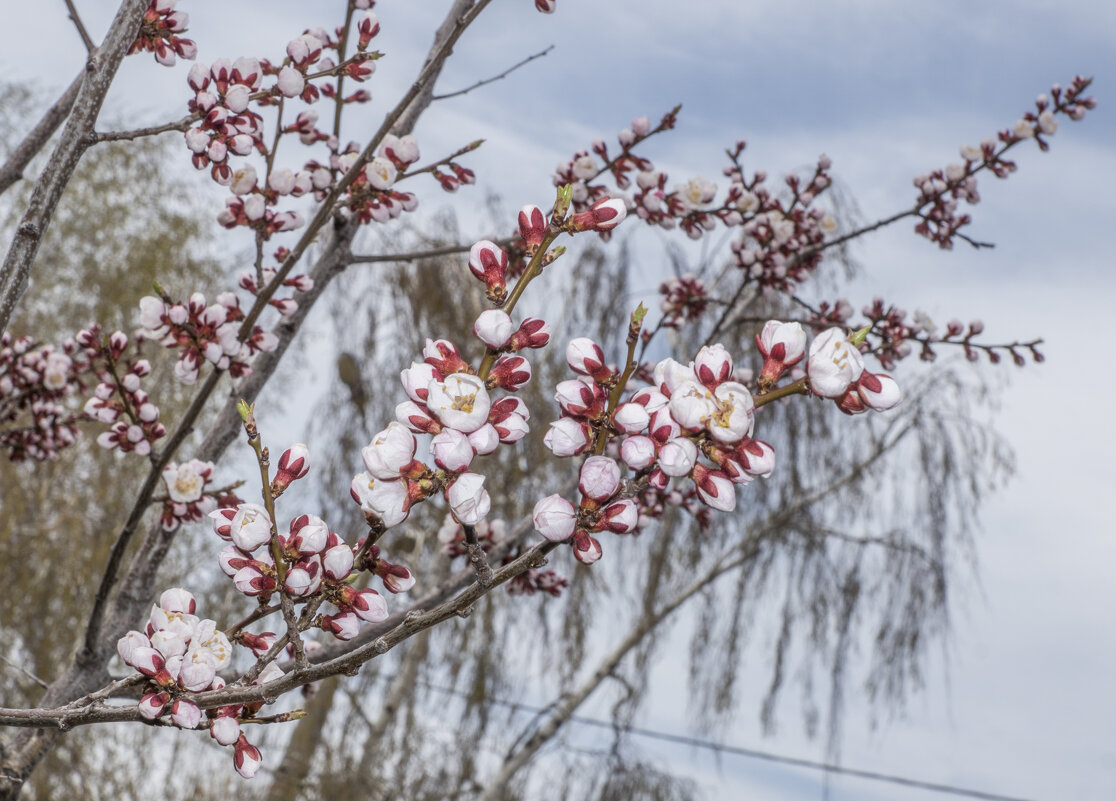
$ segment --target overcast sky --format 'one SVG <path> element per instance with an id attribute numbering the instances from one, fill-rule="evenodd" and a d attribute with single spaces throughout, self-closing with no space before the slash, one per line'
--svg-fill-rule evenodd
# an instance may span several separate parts
<path id="1" fill-rule="evenodd" d="M 510 206 L 549 202 L 553 165 L 598 136 L 609 140 L 636 115 L 657 116 L 678 102 L 685 103 L 678 130 L 650 148 L 653 157 L 680 178 L 699 173 L 718 180 L 724 147 L 742 137 L 749 141 L 747 165 L 777 175 L 827 154 L 867 218 L 881 217 L 912 203 L 912 176 L 957 160 L 957 150 L 1011 124 L 1054 80 L 1067 84 L 1075 73 L 1093 75 L 1100 106 L 1082 123 L 1062 122 L 1049 153 L 1018 149 L 1019 172 L 1004 183 L 983 177 L 972 235 L 997 243 L 993 251 L 944 253 L 903 226 L 882 233 L 856 250 L 867 271 L 851 295 L 858 306 L 876 291 L 906 308 L 923 307 L 937 320 L 983 318 L 990 339 L 1045 337 L 1045 365 L 998 369 L 1011 377 L 997 421 L 1019 458 L 1017 477 L 986 508 L 979 548 L 981 582 L 956 610 L 948 665 L 932 663 L 926 691 L 912 700 L 906 718 L 872 731 L 852 700 L 841 753 L 845 765 L 1036 799 L 1111 799 L 1116 788 L 1116 646 L 1113 525 L 1111 515 L 1114 377 L 1106 344 L 1115 296 L 1112 180 L 1116 173 L 1116 103 L 1110 87 L 1116 70 L 1116 2 L 1077 0 L 899 3 L 886 0 L 680 3 L 661 0 L 561 0 L 555 16 L 538 16 L 529 0 L 497 0 L 459 45 L 438 91 L 459 89 L 553 43 L 553 53 L 480 92 L 436 105 L 417 131 L 426 155 L 446 152 L 480 136 L 489 142 L 469 161 L 481 183 L 470 197 L 498 190 Z M 40 81 L 45 104 L 81 67 L 84 53 L 65 16 L 63 2 L 1 0 L 0 61 L 7 79 Z M 329 3 L 184 0 L 204 62 L 220 56 L 277 56 L 287 40 L 307 26 L 331 23 L 313 10 Z M 648 743 L 647 749 L 701 780 L 712 798 L 817 799 L 823 786 L 817 774 L 746 760 Z M 378 44 L 386 53 L 371 88 L 381 110 L 408 85 L 446 0 L 384 0 L 376 7 L 384 27 Z M 110 111 L 148 125 L 184 114 L 186 65 L 166 71 L 146 57 L 129 59 L 109 100 Z M 726 742 L 808 758 L 823 757 L 823 745 L 804 738 L 793 719 L 765 740 L 753 715 L 742 718 Z M 926 799 L 936 795 L 846 778 L 830 778 L 830 799 Z M 650 727 L 686 733 L 686 715 L 667 692 L 640 722 Z M 103 31 L 115 4 L 101 0 L 76 0 L 94 37 Z M 666 663 L 663 677 L 686 668 Z"/>

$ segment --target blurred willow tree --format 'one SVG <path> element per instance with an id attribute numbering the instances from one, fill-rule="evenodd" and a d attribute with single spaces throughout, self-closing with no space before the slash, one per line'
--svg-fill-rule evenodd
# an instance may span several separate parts
<path id="1" fill-rule="evenodd" d="M 179 148 L 172 138 L 95 145 L 82 160 L 48 230 L 38 257 L 41 267 L 10 326 L 15 334 L 32 333 L 39 341 L 59 343 L 96 320 L 107 331 L 134 331 L 139 298 L 150 293 L 154 280 L 188 282 L 190 286 L 216 285 L 222 269 L 211 256 L 206 234 L 211 223 L 196 200 L 196 189 L 177 171 L 165 169 Z M 126 489 L 138 486 L 147 468 L 143 460 L 105 451 L 93 443 L 98 429 L 90 426 L 90 433 L 54 462 L 0 463 L 0 553 L 6 566 L 7 600 L 0 612 L 0 634 L 8 660 L 48 682 L 69 657 L 85 623 L 101 568 L 132 502 Z M 49 757 L 28 798 L 53 798 L 75 791 L 83 797 L 134 797 L 135 777 L 109 770 L 105 751 L 129 749 L 90 730 L 65 739 Z M 164 419 L 174 420 L 188 404 L 192 391 L 173 379 L 170 365 L 155 354 L 161 349 L 151 343 L 149 355 L 156 372 L 152 382 Z M 32 110 L 35 93 L 27 86 L 0 83 L 0 132 L 19 131 Z M 26 673 L 0 664 L 0 693 L 7 702 L 33 705 L 40 689 Z M 0 210 L 0 230 L 6 243 L 30 194 L 30 181 L 5 192 Z M 72 628 L 43 637 L 43 620 L 72 620 Z M 11 137 L 0 141 L 0 161 L 6 158 Z M 30 175 L 42 164 L 31 164 Z"/>

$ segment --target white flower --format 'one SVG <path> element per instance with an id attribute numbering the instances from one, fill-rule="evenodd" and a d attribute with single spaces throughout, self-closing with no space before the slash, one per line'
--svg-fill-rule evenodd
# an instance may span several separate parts
<path id="1" fill-rule="evenodd" d="M 656 454 L 655 442 L 651 438 L 644 436 L 633 436 L 625 439 L 621 446 L 621 458 L 632 470 L 639 470 L 645 468 L 654 461 Z"/>
<path id="2" fill-rule="evenodd" d="M 452 428 L 447 428 L 432 438 L 430 448 L 437 465 L 450 472 L 461 472 L 467 469 L 475 453 L 468 436 Z"/>
<path id="3" fill-rule="evenodd" d="M 1043 134 L 1052 135 L 1056 132 L 1058 125 L 1053 113 L 1049 108 L 1039 114 L 1038 119 L 1038 127 Z"/>
<path id="4" fill-rule="evenodd" d="M 693 431 L 702 428 L 718 408 L 717 404 L 713 401 L 711 393 L 703 386 L 693 381 L 686 381 L 673 388 L 669 407 L 671 416 L 684 429 Z"/>
<path id="5" fill-rule="evenodd" d="M 234 171 L 230 185 L 231 191 L 237 195 L 245 195 L 250 193 L 256 188 L 257 178 L 256 170 L 250 165 L 246 165 Z"/>
<path id="6" fill-rule="evenodd" d="M 720 442 L 731 443 L 737 442 L 752 432 L 754 421 L 753 417 L 754 401 L 748 389 L 738 382 L 723 382 L 714 392 L 714 398 L 718 406 L 717 410 L 707 419 L 706 426 L 712 437 Z"/>
<path id="7" fill-rule="evenodd" d="M 428 395 L 426 403 L 429 410 L 443 425 L 467 433 L 474 431 L 486 423 L 490 407 L 490 400 L 483 381 L 476 376 L 465 373 L 453 373 L 443 381 L 432 380 L 427 387 Z"/>
<path id="8" fill-rule="evenodd" d="M 397 170 L 391 161 L 382 157 L 375 157 L 365 168 L 365 174 L 370 184 L 378 190 L 387 190 L 395 183 L 397 176 Z"/>
<path id="9" fill-rule="evenodd" d="M 842 330 L 835 327 L 824 332 L 811 343 L 807 365 L 807 373 L 812 391 L 819 396 L 830 398 L 838 398 L 846 392 L 850 384 L 858 379 L 863 369 L 863 359 L 856 347 L 848 343 Z"/>
<path id="10" fill-rule="evenodd" d="M 544 445 L 557 456 L 561 457 L 572 456 L 583 452 L 591 443 L 590 437 L 587 426 L 580 421 L 569 417 L 564 417 L 552 423 L 544 437 Z"/>
<path id="11" fill-rule="evenodd" d="M 593 177 L 598 171 L 596 162 L 591 155 L 585 154 L 575 159 L 572 163 L 572 170 L 574 177 L 580 180 L 585 180 Z"/>
<path id="12" fill-rule="evenodd" d="M 1032 138 L 1035 133 L 1035 128 L 1032 122 L 1022 118 L 1014 123 L 1012 130 L 1015 136 L 1021 139 Z"/>
<path id="13" fill-rule="evenodd" d="M 170 464 L 163 469 L 162 476 L 171 500 L 177 503 L 191 503 L 201 498 L 206 478 L 198 472 L 197 465 L 202 464 L 193 460 L 182 465 Z"/>
<path id="14" fill-rule="evenodd" d="M 716 185 L 703 177 L 695 177 L 682 186 L 676 189 L 677 194 L 685 207 L 690 210 L 699 210 L 708 206 L 714 199 L 716 192 Z"/>

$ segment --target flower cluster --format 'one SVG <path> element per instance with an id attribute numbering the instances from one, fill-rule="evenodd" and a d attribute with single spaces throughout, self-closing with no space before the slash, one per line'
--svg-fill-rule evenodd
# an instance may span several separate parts
<path id="1" fill-rule="evenodd" d="M 177 56 L 191 61 L 196 57 L 197 47 L 194 41 L 179 36 L 186 31 L 189 21 L 189 15 L 184 12 L 176 11 L 177 0 L 151 0 L 143 18 L 137 37 L 128 50 L 128 54 L 143 52 L 152 52 L 157 62 L 166 66 L 174 66 Z"/>
<path id="2" fill-rule="evenodd" d="M 406 566 L 392 564 L 381 557 L 379 548 L 361 541 L 354 550 L 318 516 L 304 513 L 290 521 L 287 535 L 278 534 L 267 509 L 257 504 L 241 503 L 234 508 L 218 509 L 209 513 L 216 534 L 230 544 L 221 551 L 219 560 L 222 571 L 231 578 L 238 591 L 265 604 L 277 590 L 300 602 L 331 602 L 339 611 L 322 616 L 317 625 L 341 639 L 351 639 L 357 633 L 362 622 L 379 622 L 387 617 L 387 606 L 382 596 L 374 589 L 356 589 L 347 581 L 354 570 L 366 569 L 381 578 L 386 589 L 393 593 L 404 592 L 413 587 L 414 579 Z M 293 481 L 305 476 L 309 469 L 309 455 L 304 445 L 295 445 L 281 456 L 277 473 L 270 487 L 282 491 Z M 255 650 L 266 650 L 274 641 L 271 633 L 251 636 L 244 642 Z"/>
<path id="3" fill-rule="evenodd" d="M 110 426 L 110 430 L 99 435 L 96 442 L 103 448 L 135 453 L 142 456 L 150 454 L 154 442 L 166 435 L 166 429 L 159 421 L 159 410 L 141 387 L 141 379 L 151 374 L 151 364 L 144 358 L 123 358 L 129 343 L 128 336 L 119 330 L 102 339 L 100 327 L 95 325 L 79 332 L 76 337 L 78 344 L 82 346 L 99 380 L 84 407 L 84 412 L 87 417 Z"/>
<path id="4" fill-rule="evenodd" d="M 985 138 L 978 146 L 964 145 L 960 148 L 961 163 L 954 163 L 914 179 L 914 185 L 919 190 L 917 215 L 920 220 L 915 227 L 916 232 L 936 243 L 943 249 L 951 249 L 955 238 L 959 237 L 976 246 L 980 244 L 959 233 L 960 229 L 972 221 L 968 214 L 958 213 L 961 201 L 973 206 L 980 201 L 975 174 L 986 168 L 999 178 L 1005 178 L 1016 170 L 1016 163 L 1003 157 L 1005 152 L 1022 141 L 1033 139 L 1042 151 L 1050 149 L 1046 137 L 1053 136 L 1059 126 L 1055 115 L 1062 114 L 1076 121 L 1084 118 L 1086 111 L 1095 107 L 1095 99 L 1081 96 L 1091 81 L 1077 75 L 1069 87 L 1053 86 L 1050 95 L 1042 94 L 1036 99 L 1034 111 L 1028 111 L 1008 129 L 1000 131 L 996 138 Z"/>
<path id="5" fill-rule="evenodd" d="M 175 368 L 175 375 L 185 383 L 192 384 L 197 380 L 202 362 L 210 362 L 217 370 L 228 370 L 233 377 L 250 375 L 249 361 L 256 352 L 273 350 L 277 344 L 277 338 L 257 325 L 244 343 L 239 340 L 239 323 L 244 317 L 237 296 L 229 291 L 218 295 L 215 303 L 207 305 L 205 296 L 195 292 L 186 303 L 173 303 L 169 297 L 146 296 L 140 300 L 140 322 L 147 336 L 156 339 L 165 347 L 180 351 Z"/>
<path id="6" fill-rule="evenodd" d="M 653 129 L 647 116 L 632 119 L 631 127 L 621 130 L 618 135 L 620 153 L 610 158 L 607 144 L 602 139 L 592 143 L 592 153 L 583 150 L 575 153 L 571 160 L 557 164 L 552 180 L 555 186 L 571 185 L 572 189 L 572 203 L 574 212 L 582 212 L 599 199 L 617 194 L 604 185 L 591 183 L 605 173 L 610 173 L 619 189 L 624 190 L 631 185 L 631 172 L 640 173 L 652 169 L 651 162 L 633 152 L 633 148 L 651 136 L 662 131 L 672 129 L 676 123 L 680 106 L 665 114 L 658 125 Z"/>
<path id="7" fill-rule="evenodd" d="M 153 607 L 144 631 L 130 631 L 118 641 L 117 650 L 122 660 L 150 680 L 138 706 L 139 712 L 145 719 L 154 720 L 166 714 L 173 725 L 190 730 L 198 729 L 203 721 L 203 713 L 187 694 L 225 688 L 225 682 L 217 672 L 229 666 L 233 646 L 225 633 L 217 629 L 215 622 L 195 616 L 196 600 L 186 589 L 177 588 L 164 591 Z M 240 718 L 253 716 L 263 704 L 227 706 L 209 712 L 205 723 L 214 738 L 220 745 L 234 745 L 234 768 L 248 779 L 254 775 L 261 761 L 258 749 L 249 743 L 240 730 Z M 261 684 L 284 675 L 279 667 L 272 662 L 260 674 L 254 683 Z"/>
<path id="8" fill-rule="evenodd" d="M 396 421 L 377 434 L 362 452 L 366 471 L 353 477 L 351 496 L 360 504 L 370 524 L 391 527 L 405 521 L 413 504 L 443 491 L 455 518 L 463 525 L 475 526 L 483 520 L 492 505 L 482 476 L 468 471 L 474 456 L 492 453 L 501 443 L 517 443 L 528 431 L 529 410 L 521 400 L 512 396 L 492 397 L 490 390 L 517 391 L 531 379 L 531 364 L 516 351 L 546 346 L 550 335 L 545 322 L 529 318 L 516 325 L 505 311 L 494 309 L 480 313 L 473 333 L 486 345 L 491 362 L 478 375 L 461 357 L 455 345 L 445 340 L 427 341 L 422 362 L 414 362 L 400 374 L 408 399 L 396 407 Z M 476 243 L 468 261 L 471 269 L 488 287 L 490 297 L 504 297 L 507 255 L 491 242 Z M 432 434 L 429 448 L 436 470 L 415 459 L 417 444 L 414 434 Z"/>
<path id="9" fill-rule="evenodd" d="M 756 402 L 723 345 L 704 346 L 687 366 L 666 358 L 651 370 L 651 386 L 633 391 L 623 403 L 613 390 L 620 378 L 605 362 L 602 349 L 584 337 L 568 343 L 566 362 L 580 377 L 559 383 L 556 395 L 563 417 L 551 424 L 544 441 L 557 456 L 572 456 L 597 450 L 583 462 L 579 476 L 580 503 L 576 505 L 556 494 L 540 500 L 533 509 L 535 529 L 550 541 L 572 540 L 576 558 L 588 564 L 601 557 L 601 545 L 591 534 L 606 530 L 625 534 L 638 528 L 640 509 L 630 497 L 644 490 L 643 513 L 660 514 L 663 501 L 679 506 L 692 497 L 712 510 L 731 512 L 736 504 L 734 487 L 771 474 L 776 463 L 772 446 L 753 437 Z M 799 390 L 834 399 L 846 413 L 892 408 L 900 399 L 898 387 L 890 377 L 865 371 L 860 352 L 839 329 L 830 329 L 813 341 Z M 756 339 L 764 364 L 757 381 L 764 394 L 806 356 L 807 336 L 799 324 L 769 321 Z M 600 453 L 611 436 L 619 436 L 618 459 L 633 473 L 633 481 L 625 489 L 620 462 Z M 667 491 L 673 478 L 692 482 L 683 488 Z"/>
<path id="10" fill-rule="evenodd" d="M 659 326 L 666 328 L 678 328 L 686 321 L 693 320 L 701 316 L 708 306 L 708 294 L 704 281 L 692 274 L 687 274 L 680 277 L 673 277 L 660 283 L 659 292 L 663 297 L 660 303 L 662 316 Z M 648 331 L 644 334 L 645 339 L 649 339 L 652 332 Z"/>
<path id="11" fill-rule="evenodd" d="M 74 443 L 80 434 L 75 424 L 79 418 L 64 406 L 64 400 L 82 390 L 82 377 L 90 368 L 88 357 L 77 343 L 68 340 L 59 347 L 37 344 L 29 337 L 13 337 L 8 331 L 0 335 L 0 449 L 6 450 L 11 461 L 21 461 L 30 458 L 40 460 L 56 458 L 60 450 Z"/>
<path id="12" fill-rule="evenodd" d="M 954 345 L 962 348 L 968 361 L 977 361 L 983 351 L 992 364 L 999 364 L 1006 355 L 1018 366 L 1026 365 L 1028 354 L 1034 362 L 1042 362 L 1044 357 L 1038 346 L 1042 340 L 1001 344 L 988 344 L 976 340 L 984 331 L 984 324 L 978 320 L 965 324 L 958 320 L 950 320 L 942 332 L 925 312 L 917 311 L 909 317 L 907 312 L 876 297 L 860 311 L 866 320 L 868 350 L 862 345 L 861 350 L 874 356 L 885 369 L 892 370 L 897 362 L 911 355 L 917 346 L 919 359 L 930 362 L 936 359 L 938 345 Z M 809 317 L 816 331 L 820 331 L 834 323 L 845 326 L 853 314 L 852 305 L 842 299 L 831 305 L 824 301 Z"/>

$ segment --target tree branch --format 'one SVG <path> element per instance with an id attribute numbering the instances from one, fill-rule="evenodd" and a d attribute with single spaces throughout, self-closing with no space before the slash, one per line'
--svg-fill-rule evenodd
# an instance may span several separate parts
<path id="1" fill-rule="evenodd" d="M 70 18 L 75 26 L 80 37 L 88 52 L 92 55 L 96 47 L 88 33 L 72 0 L 64 0 L 68 10 Z"/>
<path id="2" fill-rule="evenodd" d="M 122 0 L 104 42 L 90 57 L 84 77 L 66 125 L 47 165 L 38 179 L 27 210 L 19 224 L 11 246 L 0 270 L 0 330 L 6 329 L 16 305 L 26 289 L 35 257 L 61 196 L 81 157 L 89 146 L 91 133 L 109 87 L 129 47 L 134 40 L 147 5 L 146 0 Z"/>

